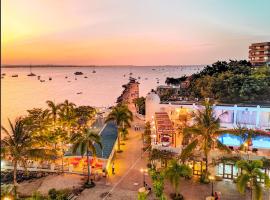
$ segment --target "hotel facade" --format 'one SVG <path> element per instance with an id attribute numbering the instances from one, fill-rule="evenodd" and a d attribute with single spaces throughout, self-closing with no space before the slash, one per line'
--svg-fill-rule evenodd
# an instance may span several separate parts
<path id="1" fill-rule="evenodd" d="M 269 136 L 259 137 L 255 140 L 253 140 L 253 145 L 247 153 L 239 149 L 241 142 L 237 140 L 229 134 L 224 134 L 224 137 L 219 138 L 220 141 L 234 150 L 231 154 L 224 153 L 217 150 L 211 152 L 209 156 L 209 163 L 218 163 L 212 166 L 209 170 L 212 174 L 224 179 L 235 179 L 240 171 L 235 165 L 235 163 L 225 162 L 219 162 L 224 157 L 240 157 L 243 159 L 260 159 L 265 158 L 270 159 L 270 106 L 264 106 L 256 105 L 252 106 L 236 105 L 214 105 L 214 110 L 215 116 L 219 118 L 221 129 L 233 129 L 239 126 L 251 129 L 261 130 L 269 134 Z M 152 148 L 174 152 L 179 155 L 185 146 L 182 134 L 179 134 L 178 129 L 184 123 L 185 126 L 189 126 L 193 124 L 192 117 L 182 117 L 187 116 L 198 109 L 203 109 L 203 106 L 197 103 L 192 103 L 184 101 L 174 102 L 161 102 L 159 96 L 154 92 L 150 92 L 146 97 L 146 113 L 145 120 L 150 122 L 152 130 Z M 201 175 L 203 170 L 205 169 L 205 160 L 198 149 L 197 155 L 197 159 L 190 160 L 188 165 L 193 169 L 193 175 Z M 270 169 L 264 169 L 266 174 L 270 175 Z"/>
<path id="2" fill-rule="evenodd" d="M 249 59 L 253 66 L 259 66 L 266 65 L 270 66 L 270 42 L 264 42 L 262 43 L 254 43 L 249 46 Z"/>

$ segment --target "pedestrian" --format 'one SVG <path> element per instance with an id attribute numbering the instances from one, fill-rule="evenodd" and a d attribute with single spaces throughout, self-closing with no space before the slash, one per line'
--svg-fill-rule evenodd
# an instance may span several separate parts
<path id="1" fill-rule="evenodd" d="M 220 200 L 219 196 L 217 192 L 215 192 L 214 195 L 214 199 L 216 200 Z"/>
<path id="2" fill-rule="evenodd" d="M 112 164 L 112 174 L 114 175 L 115 174 L 115 170 L 114 161 Z"/>

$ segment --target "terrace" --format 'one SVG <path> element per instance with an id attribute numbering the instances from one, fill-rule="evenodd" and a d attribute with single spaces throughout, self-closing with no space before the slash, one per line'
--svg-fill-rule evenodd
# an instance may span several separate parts
<path id="1" fill-rule="evenodd" d="M 97 120 L 92 127 L 95 128 L 95 131 L 99 131 L 103 147 L 102 151 L 99 146 L 97 149 L 97 153 L 94 157 L 90 154 L 90 161 L 93 174 L 101 174 L 103 170 L 108 168 L 114 153 L 114 148 L 116 143 L 117 137 L 117 128 L 115 124 L 111 122 L 104 125 L 103 120 Z M 78 152 L 73 154 L 71 148 L 65 153 L 63 160 L 63 168 L 62 165 L 62 161 L 60 158 L 53 163 L 46 161 L 47 162 L 28 161 L 26 168 L 30 171 L 51 172 L 61 172 L 61 171 L 80 174 L 85 174 L 87 170 L 87 162 L 86 155 L 82 155 Z M 13 165 L 10 161 L 6 160 L 1 162 L 1 169 L 11 170 L 13 169 Z M 24 167 L 19 165 L 17 170 L 24 170 Z"/>
<path id="2" fill-rule="evenodd" d="M 155 116 L 156 134 L 157 142 L 162 144 L 162 146 L 166 147 L 173 146 L 171 147 L 176 147 L 176 135 L 171 121 L 169 118 L 168 114 L 165 112 L 158 112 L 154 114 L 156 115 Z"/>

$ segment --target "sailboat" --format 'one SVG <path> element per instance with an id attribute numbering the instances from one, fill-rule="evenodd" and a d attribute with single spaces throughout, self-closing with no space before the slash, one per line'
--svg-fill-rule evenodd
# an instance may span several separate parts
<path id="1" fill-rule="evenodd" d="M 92 73 L 96 73 L 95 66 L 94 69 L 92 72 Z"/>
<path id="2" fill-rule="evenodd" d="M 32 73 L 32 66 L 30 66 L 30 74 L 26 75 L 29 76 L 36 76 L 36 74 Z"/>

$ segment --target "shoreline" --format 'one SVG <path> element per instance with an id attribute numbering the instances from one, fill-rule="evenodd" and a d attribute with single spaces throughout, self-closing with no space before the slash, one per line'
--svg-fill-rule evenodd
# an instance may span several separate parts
<path id="1" fill-rule="evenodd" d="M 151 68 L 150 67 L 154 68 L 159 67 L 203 67 L 209 64 L 201 64 L 183 65 L 178 64 L 174 65 L 72 65 L 68 64 L 70 65 L 1 65 L 2 70 L 3 69 L 8 68 L 30 68 L 28 67 L 37 68 L 42 68 L 55 67 L 60 68 L 64 67 L 75 68 L 85 68 L 102 67 L 147 67 Z"/>

